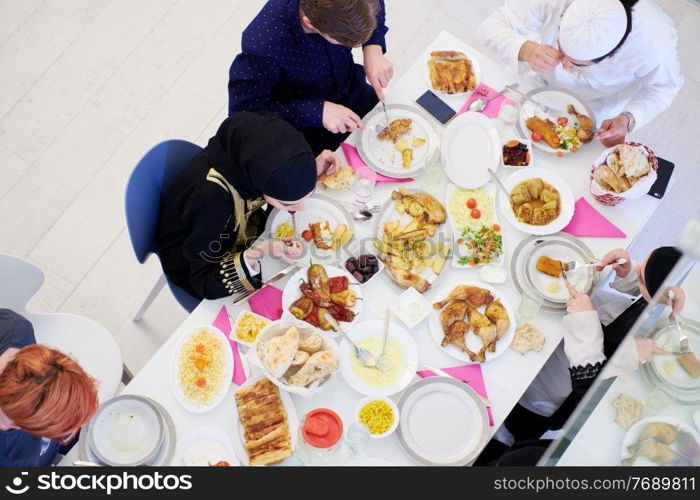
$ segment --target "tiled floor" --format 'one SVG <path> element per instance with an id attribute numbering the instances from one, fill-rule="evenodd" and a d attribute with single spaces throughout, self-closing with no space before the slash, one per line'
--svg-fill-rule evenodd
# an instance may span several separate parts
<path id="1" fill-rule="evenodd" d="M 133 256 L 123 216 L 123 191 L 130 170 L 148 148 L 164 138 L 179 137 L 203 144 L 225 116 L 227 97 L 227 70 L 240 45 L 240 33 L 264 2 L 257 0 L 0 0 L 0 246 L 0 250 L 28 259 L 43 268 L 48 281 L 29 306 L 34 310 L 75 312 L 95 319 L 115 334 L 130 368 L 136 372 L 186 315 L 167 292 L 162 292 L 141 323 L 133 323 L 130 316 L 160 272 L 155 260 L 140 266 Z M 659 0 L 677 25 L 680 39 L 680 57 L 687 83 L 672 108 L 636 136 L 676 163 L 677 183 L 635 245 L 634 253 L 639 256 L 660 243 L 672 243 L 686 219 L 700 210 L 697 130 L 700 124 L 700 64 L 694 54 L 700 44 L 700 8 L 690 0 Z M 444 28 L 474 44 L 477 25 L 500 3 L 471 0 L 386 0 L 389 18 L 388 55 L 395 63 L 398 77 L 436 34 Z"/>

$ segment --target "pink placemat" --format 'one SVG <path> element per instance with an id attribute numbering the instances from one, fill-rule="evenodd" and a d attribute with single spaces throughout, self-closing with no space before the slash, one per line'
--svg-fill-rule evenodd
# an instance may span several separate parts
<path id="1" fill-rule="evenodd" d="M 594 208 L 582 197 L 578 199 L 575 205 L 575 210 L 571 221 L 562 231 L 578 237 L 596 237 L 619 238 L 625 238 L 627 235 L 609 221 Z"/>
<path id="2" fill-rule="evenodd" d="M 481 396 L 488 399 L 488 397 L 483 377 L 481 366 L 477 364 L 472 364 L 454 367 L 440 368 L 445 372 L 460 380 L 464 381 Z M 435 375 L 432 371 L 428 370 L 423 370 L 416 373 L 422 378 L 430 377 Z M 486 408 L 489 419 L 490 426 L 494 426 L 494 419 L 490 408 Z"/>
<path id="3" fill-rule="evenodd" d="M 343 152 L 349 165 L 356 171 L 359 167 L 366 166 L 366 164 L 361 158 L 356 148 L 350 144 L 342 143 L 341 146 Z M 413 180 L 412 178 L 398 179 L 385 176 L 383 174 L 377 173 L 377 183 L 390 183 L 409 182 Z"/>
<path id="4" fill-rule="evenodd" d="M 228 339 L 233 352 L 234 362 L 234 370 L 232 382 L 240 386 L 247 380 L 241 360 L 237 342 L 229 338 L 232 328 L 226 307 L 222 306 L 216 318 L 212 324 L 223 332 Z"/>
<path id="5" fill-rule="evenodd" d="M 274 321 L 280 318 L 283 312 L 282 303 L 282 291 L 274 286 L 269 285 L 264 287 L 247 301 L 252 312 Z"/>
<path id="6" fill-rule="evenodd" d="M 487 99 L 497 93 L 497 91 L 484 83 L 480 83 L 475 89 L 458 113 L 461 114 L 467 111 L 470 104 L 478 98 L 482 98 Z M 490 118 L 494 118 L 497 117 L 501 107 L 505 103 L 512 105 L 517 104 L 504 96 L 498 96 L 491 100 L 481 112 L 481 113 Z M 485 96 L 480 93 L 481 89 L 486 89 Z"/>

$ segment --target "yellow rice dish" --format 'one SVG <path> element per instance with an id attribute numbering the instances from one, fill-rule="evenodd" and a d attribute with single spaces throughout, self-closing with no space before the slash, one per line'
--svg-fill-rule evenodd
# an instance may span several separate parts
<path id="1" fill-rule="evenodd" d="M 192 403 L 202 406 L 211 404 L 223 386 L 224 380 L 224 352 L 220 340 L 208 330 L 202 328 L 196 331 L 183 346 L 179 356 L 179 369 L 178 380 L 186 399 Z"/>
<path id="2" fill-rule="evenodd" d="M 448 205 L 450 215 L 454 222 L 454 226 L 462 231 L 467 228 L 475 231 L 479 230 L 482 226 L 486 226 L 490 227 L 494 222 L 495 205 L 493 197 L 487 193 L 482 188 L 474 189 L 457 188 L 449 200 Z M 472 209 L 468 205 L 469 199 L 473 199 L 477 202 L 475 207 L 481 215 L 477 218 L 472 217 Z"/>

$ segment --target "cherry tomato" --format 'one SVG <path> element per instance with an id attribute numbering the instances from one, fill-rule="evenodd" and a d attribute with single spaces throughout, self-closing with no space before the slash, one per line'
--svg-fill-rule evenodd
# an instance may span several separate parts
<path id="1" fill-rule="evenodd" d="M 301 235 L 304 240 L 308 242 L 312 241 L 314 237 L 312 231 L 307 229 L 302 232 Z"/>
<path id="2" fill-rule="evenodd" d="M 563 151 L 556 151 L 556 156 L 561 157 L 565 156 L 564 155 Z"/>
<path id="3" fill-rule="evenodd" d="M 471 217 L 475 219 L 479 219 L 481 216 L 481 212 L 477 209 L 472 209 L 471 213 Z"/>
<path id="4" fill-rule="evenodd" d="M 542 133 L 538 131 L 533 131 L 531 135 L 531 139 L 535 142 L 539 142 L 543 137 Z"/>
<path id="5" fill-rule="evenodd" d="M 577 146 L 572 146 L 570 149 L 571 152 L 575 152 L 579 150 L 579 147 Z"/>
<path id="6" fill-rule="evenodd" d="M 498 224 L 494 224 L 493 227 L 494 231 L 499 232 L 501 229 L 500 225 Z"/>
<path id="7" fill-rule="evenodd" d="M 467 206 L 469 209 L 473 209 L 477 206 L 477 202 L 474 198 L 470 198 L 467 202 Z"/>
<path id="8" fill-rule="evenodd" d="M 557 118 L 557 123 L 561 126 L 566 126 L 568 123 L 568 118 L 566 117 L 561 117 Z"/>

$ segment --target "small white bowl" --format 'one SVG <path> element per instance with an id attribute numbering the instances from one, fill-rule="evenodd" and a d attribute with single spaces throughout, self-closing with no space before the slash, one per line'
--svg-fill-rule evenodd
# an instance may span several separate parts
<path id="1" fill-rule="evenodd" d="M 532 167 L 534 163 L 534 156 L 532 144 L 532 140 L 519 137 L 510 137 L 501 141 L 501 152 L 500 150 L 501 163 L 505 168 L 520 169 L 525 168 Z M 507 165 L 504 160 L 503 155 L 503 147 L 512 140 L 516 140 L 523 144 L 527 146 L 530 158 L 529 164 L 524 166 L 519 166 Z"/>
<path id="2" fill-rule="evenodd" d="M 375 280 L 375 278 L 381 274 L 386 267 L 384 263 L 377 257 L 378 265 L 378 271 L 374 275 L 364 282 L 359 284 L 363 287 Z M 352 258 L 359 259 L 359 256 L 349 255 L 342 261 L 342 268 L 347 270 L 346 265 L 347 261 Z M 376 255 L 372 253 L 362 254 L 365 255 L 372 255 L 376 257 Z M 356 279 L 353 275 L 353 280 L 357 280 Z"/>
<path id="3" fill-rule="evenodd" d="M 354 416 L 355 420 L 360 423 L 360 410 L 367 404 L 374 401 L 382 401 L 387 403 L 391 408 L 394 413 L 394 421 L 392 425 L 388 430 L 381 434 L 374 434 L 370 433 L 371 438 L 380 439 L 390 436 L 398 427 L 400 419 L 400 415 L 398 407 L 394 401 L 386 397 L 367 397 L 360 401 L 360 402 L 356 408 Z"/>
<path id="4" fill-rule="evenodd" d="M 256 318 L 263 319 L 266 323 L 261 329 L 258 334 L 271 322 L 271 320 L 246 309 L 243 309 L 238 315 L 234 323 L 233 323 L 231 331 L 229 335 L 229 339 L 233 340 L 243 345 L 250 347 L 255 343 L 255 341 L 251 342 L 237 338 L 237 333 L 238 327 L 244 315 L 250 315 Z"/>
<path id="5" fill-rule="evenodd" d="M 406 327 L 410 329 L 414 328 L 430 315 L 433 309 L 432 305 L 418 292 L 413 288 L 407 288 L 398 298 L 395 304 L 391 309 L 392 313 L 403 322 Z M 415 318 L 408 318 L 402 306 L 410 301 L 421 306 L 420 309 L 412 307 L 412 311 L 418 311 Z"/>

